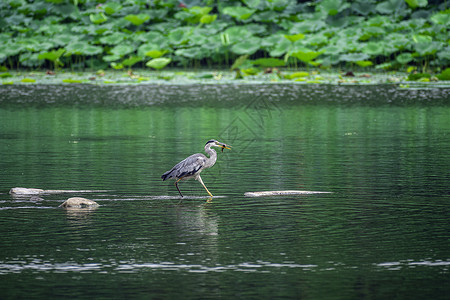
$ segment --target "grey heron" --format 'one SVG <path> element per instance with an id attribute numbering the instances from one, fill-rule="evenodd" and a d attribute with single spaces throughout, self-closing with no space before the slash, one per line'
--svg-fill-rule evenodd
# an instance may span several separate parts
<path id="1" fill-rule="evenodd" d="M 231 146 L 217 141 L 218 140 L 211 139 L 206 143 L 204 148 L 206 153 L 210 156 L 208 157 L 203 154 L 197 153 L 192 155 L 183 160 L 177 164 L 171 169 L 163 174 L 161 177 L 163 181 L 173 178 L 175 179 L 175 185 L 182 198 L 183 196 L 178 186 L 178 182 L 181 180 L 185 180 L 193 178 L 201 183 L 209 195 L 209 196 L 213 197 L 201 179 L 200 174 L 204 169 L 212 167 L 215 163 L 217 159 L 217 154 L 215 150 L 210 147 L 217 147 L 224 149 L 230 149 Z"/>

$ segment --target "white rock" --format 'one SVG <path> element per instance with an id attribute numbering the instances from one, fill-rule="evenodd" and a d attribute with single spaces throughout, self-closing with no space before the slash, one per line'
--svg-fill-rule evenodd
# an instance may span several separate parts
<path id="1" fill-rule="evenodd" d="M 311 191 L 291 190 L 284 190 L 282 191 L 266 191 L 250 192 L 246 192 L 244 195 L 248 197 L 272 196 L 292 195 L 301 195 L 316 194 L 327 193 L 331 193 L 331 192 Z"/>
<path id="2" fill-rule="evenodd" d="M 68 199 L 58 207 L 70 208 L 68 207 L 80 207 L 78 208 L 87 207 L 96 207 L 100 205 L 94 201 L 85 198 L 79 197 L 73 197 Z"/>
<path id="3" fill-rule="evenodd" d="M 13 188 L 8 192 L 12 195 L 38 195 L 43 193 L 45 191 L 41 189 L 29 188 L 16 187 L 14 188 Z"/>

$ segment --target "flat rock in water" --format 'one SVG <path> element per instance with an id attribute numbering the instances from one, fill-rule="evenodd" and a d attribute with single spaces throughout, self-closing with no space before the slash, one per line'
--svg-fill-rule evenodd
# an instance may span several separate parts
<path id="1" fill-rule="evenodd" d="M 68 208 L 73 207 L 79 208 L 90 207 L 96 207 L 100 205 L 94 201 L 85 198 L 79 197 L 73 197 L 66 200 L 66 201 L 59 206 L 60 207 Z"/>
<path id="2" fill-rule="evenodd" d="M 12 188 L 9 192 L 9 194 L 14 195 L 38 195 L 43 193 L 45 191 L 41 189 L 32 188 L 14 187 L 16 188 Z"/>
<path id="3" fill-rule="evenodd" d="M 283 191 L 264 191 L 250 192 L 246 192 L 244 195 L 248 197 L 253 197 L 270 196 L 274 196 L 293 195 L 303 195 L 316 194 L 327 193 L 331 193 L 331 192 L 311 191 L 291 190 L 285 190 Z"/>
<path id="4" fill-rule="evenodd" d="M 51 194 L 73 193 L 85 193 L 104 192 L 108 192 L 105 190 L 47 190 L 32 188 L 14 187 L 16 188 L 13 188 L 8 192 L 12 195 L 19 196 L 23 195 L 24 196 L 30 195 Z"/>

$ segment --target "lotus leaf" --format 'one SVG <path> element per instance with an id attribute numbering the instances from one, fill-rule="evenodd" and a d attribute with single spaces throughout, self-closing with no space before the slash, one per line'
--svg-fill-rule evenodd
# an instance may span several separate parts
<path id="1" fill-rule="evenodd" d="M 111 15 L 121 10 L 122 9 L 122 5 L 120 3 L 114 2 L 109 2 L 102 6 L 106 14 Z"/>
<path id="2" fill-rule="evenodd" d="M 287 39 L 281 34 L 274 34 L 267 37 L 261 39 L 261 46 L 266 47 L 271 47 L 276 45 L 280 43 L 282 41 Z"/>
<path id="3" fill-rule="evenodd" d="M 91 56 L 99 54 L 103 52 L 103 48 L 99 46 L 98 46 L 89 45 L 83 49 L 83 54 L 86 55 Z"/>
<path id="4" fill-rule="evenodd" d="M 439 12 L 441 13 L 437 13 L 431 16 L 430 19 L 433 23 L 437 24 L 441 24 L 447 26 L 449 26 L 450 24 L 450 12 Z"/>
<path id="5" fill-rule="evenodd" d="M 391 62 L 385 62 L 387 63 L 380 64 L 374 67 L 377 69 L 381 69 L 388 70 L 392 68 L 393 67 L 393 63 Z"/>
<path id="6" fill-rule="evenodd" d="M 4 72 L 6 73 L 0 73 L 0 78 L 5 78 L 12 77 L 12 75 L 8 72 Z"/>
<path id="7" fill-rule="evenodd" d="M 333 45 L 329 45 L 331 46 L 327 46 L 323 48 L 321 48 L 321 52 L 322 51 L 327 54 L 337 54 L 342 53 L 342 49 L 340 47 Z"/>
<path id="8" fill-rule="evenodd" d="M 118 45 L 116 46 L 109 51 L 114 55 L 120 56 L 122 57 L 135 51 L 135 48 L 131 45 Z"/>
<path id="9" fill-rule="evenodd" d="M 298 40 L 306 38 L 305 37 L 305 35 L 300 33 L 299 34 L 289 35 L 284 35 L 285 38 L 292 42 L 294 42 Z"/>
<path id="10" fill-rule="evenodd" d="M 411 53 L 402 53 L 396 57 L 396 59 L 399 63 L 404 65 L 407 64 L 413 60 Z"/>
<path id="11" fill-rule="evenodd" d="M 176 55 L 185 57 L 193 59 L 201 59 L 205 57 L 207 53 L 205 52 L 207 51 L 199 47 L 195 47 L 193 48 L 183 49 L 179 49 L 175 51 L 175 53 Z"/>
<path id="12" fill-rule="evenodd" d="M 145 55 L 150 57 L 153 58 L 157 58 L 161 57 L 169 51 L 165 50 L 156 50 L 152 49 L 152 50 L 146 52 Z"/>
<path id="13" fill-rule="evenodd" d="M 169 58 L 154 58 L 146 63 L 146 66 L 156 69 L 161 69 L 168 65 L 171 61 L 171 59 Z"/>
<path id="14" fill-rule="evenodd" d="M 89 19 L 90 17 L 91 22 L 95 24 L 100 24 L 107 21 L 107 19 L 106 15 L 102 12 L 100 13 L 94 14 L 90 14 Z"/>
<path id="15" fill-rule="evenodd" d="M 106 55 L 102 57 L 103 61 L 110 62 L 119 60 L 121 57 L 117 55 Z"/>
<path id="16" fill-rule="evenodd" d="M 246 63 L 249 55 L 243 55 L 239 57 L 238 57 L 233 64 L 230 69 L 231 70 L 239 69 L 242 66 Z"/>
<path id="17" fill-rule="evenodd" d="M 252 20 L 254 20 L 258 22 L 264 22 L 269 23 L 271 22 L 280 16 L 278 12 L 274 11 L 270 10 L 272 11 L 264 11 L 253 14 Z"/>
<path id="18" fill-rule="evenodd" d="M 406 8 L 405 1 L 403 0 L 388 0 L 383 2 L 376 5 L 376 9 L 379 13 L 384 14 L 391 14 L 398 13 Z"/>
<path id="19" fill-rule="evenodd" d="M 150 16 L 146 14 L 140 14 L 136 15 L 134 14 L 130 14 L 126 16 L 125 15 L 124 19 L 130 22 L 134 25 L 137 26 L 141 25 L 146 22 L 150 19 Z"/>
<path id="20" fill-rule="evenodd" d="M 296 72 L 294 73 L 293 73 L 289 75 L 286 76 L 290 79 L 295 79 L 304 77 L 308 77 L 310 74 L 307 72 Z"/>
<path id="21" fill-rule="evenodd" d="M 447 47 L 443 49 L 437 53 L 438 58 L 442 60 L 446 60 L 450 61 L 450 47 Z"/>
<path id="22" fill-rule="evenodd" d="M 245 39 L 247 39 L 253 36 L 251 32 L 249 32 L 247 28 L 244 26 L 233 26 L 228 28 L 227 28 L 224 33 L 228 35 L 228 39 L 231 44 L 232 44 L 243 41 Z"/>
<path id="23" fill-rule="evenodd" d="M 289 31 L 291 34 L 295 34 L 301 32 L 306 32 L 304 33 L 312 32 L 316 32 L 328 26 L 326 24 L 324 21 L 320 20 L 304 20 L 306 21 L 296 23 L 291 27 Z"/>
<path id="24" fill-rule="evenodd" d="M 118 70 L 125 68 L 123 67 L 125 66 L 121 63 L 111 62 L 111 64 L 110 64 L 113 69 Z"/>
<path id="25" fill-rule="evenodd" d="M 320 2 L 320 3 L 316 8 L 323 11 L 327 14 L 333 16 L 337 14 L 343 10 L 349 7 L 350 5 L 344 1 L 340 0 L 324 0 Z"/>
<path id="26" fill-rule="evenodd" d="M 77 38 L 79 37 L 68 34 L 59 34 L 61 35 L 56 35 L 50 40 L 56 45 L 63 46 L 67 45 L 75 40 L 79 39 Z"/>
<path id="27" fill-rule="evenodd" d="M 251 62 L 253 65 L 257 65 L 259 66 L 268 68 L 269 67 L 278 67 L 285 66 L 285 61 L 281 59 L 271 58 L 262 58 L 251 61 Z"/>
<path id="28" fill-rule="evenodd" d="M 42 51 L 50 49 L 54 47 L 53 43 L 47 42 L 40 42 L 29 40 L 32 43 L 27 44 L 26 49 L 36 52 Z"/>
<path id="29" fill-rule="evenodd" d="M 270 51 L 270 56 L 273 57 L 279 57 L 283 55 L 291 49 L 291 44 L 292 44 L 289 40 L 285 39 L 283 39 L 280 43 L 276 44 L 275 48 Z"/>
<path id="30" fill-rule="evenodd" d="M 362 61 L 356 61 L 356 64 L 360 66 L 361 67 L 366 67 L 371 66 L 374 64 L 370 61 L 364 60 Z"/>
<path id="31" fill-rule="evenodd" d="M 446 68 L 446 69 L 436 76 L 439 80 L 448 80 L 446 81 L 450 80 L 450 68 Z"/>
<path id="32" fill-rule="evenodd" d="M 376 42 L 370 42 L 366 44 L 365 44 L 363 48 L 362 47 L 362 52 L 367 54 L 375 56 L 383 54 L 383 50 L 382 43 Z"/>
<path id="33" fill-rule="evenodd" d="M 116 32 L 114 33 L 100 38 L 100 42 L 104 44 L 111 45 L 117 45 L 123 41 L 125 38 L 126 36 L 127 35 L 121 32 Z"/>
<path id="34" fill-rule="evenodd" d="M 232 46 L 231 50 L 235 53 L 239 55 L 243 55 L 248 54 L 250 55 L 255 53 L 259 48 L 260 46 L 260 39 L 256 38 L 257 37 L 253 37 L 248 39 L 247 39 Z"/>
<path id="35" fill-rule="evenodd" d="M 21 81 L 21 82 L 26 83 L 35 83 L 36 81 L 35 79 L 29 78 L 23 78 Z"/>
<path id="36" fill-rule="evenodd" d="M 352 4 L 351 9 L 352 7 L 352 10 L 362 15 L 366 16 L 368 15 L 375 10 L 375 6 L 373 3 L 366 1 L 359 1 L 357 2 Z"/>
<path id="37" fill-rule="evenodd" d="M 414 48 L 419 55 L 423 56 L 428 55 L 432 55 L 434 54 L 442 48 L 442 44 L 438 42 L 422 43 L 421 41 L 420 43 L 416 43 Z"/>
<path id="38" fill-rule="evenodd" d="M 310 62 L 316 58 L 321 54 L 324 53 L 321 51 L 319 52 L 311 50 L 307 48 L 301 48 L 299 49 L 295 49 L 294 51 L 290 52 L 290 56 L 296 57 L 298 59 L 305 63 L 309 63 Z"/>
<path id="39" fill-rule="evenodd" d="M 246 76 L 251 76 L 256 75 L 260 72 L 262 71 L 257 68 L 247 68 L 245 69 L 241 69 L 242 73 Z"/>
<path id="40" fill-rule="evenodd" d="M 428 0 L 405 0 L 405 1 L 409 6 L 410 7 L 414 9 L 418 7 L 424 7 L 428 5 Z"/>
<path id="41" fill-rule="evenodd" d="M 257 10 L 239 6 L 229 6 L 231 7 L 227 7 L 222 10 L 223 13 L 231 16 L 239 20 L 246 20 Z"/>
<path id="42" fill-rule="evenodd" d="M 362 53 L 351 53 L 347 54 L 343 54 L 339 57 L 341 61 L 354 62 L 367 60 L 370 57 L 366 54 Z"/>
<path id="43" fill-rule="evenodd" d="M 187 43 L 189 39 L 189 35 L 192 29 L 191 27 L 182 27 L 171 31 L 168 36 L 168 38 L 171 44 L 175 45 L 179 45 Z"/>
<path id="44" fill-rule="evenodd" d="M 60 48 L 60 49 L 42 53 L 38 55 L 38 59 L 46 59 L 56 63 L 54 64 L 60 64 L 62 65 L 59 61 L 59 59 L 63 54 L 66 50 L 62 48 Z"/>
<path id="45" fill-rule="evenodd" d="M 213 22 L 217 19 L 217 15 L 215 14 L 213 15 L 205 15 L 200 18 L 200 23 L 205 24 L 209 24 Z"/>

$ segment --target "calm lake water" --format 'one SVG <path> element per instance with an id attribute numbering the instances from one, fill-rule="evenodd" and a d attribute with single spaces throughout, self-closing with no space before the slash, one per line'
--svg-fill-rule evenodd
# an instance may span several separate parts
<path id="1" fill-rule="evenodd" d="M 449 192 L 450 134 L 450 89 L 406 90 L 394 86 L 250 85 L 146 86 L 32 85 L 0 86 L 0 299 L 124 299 L 177 298 L 194 299 L 234 298 L 270 299 L 447 299 L 450 291 L 450 196 Z M 161 182 L 160 175 L 190 154 L 202 152 L 204 145 L 211 137 L 234 147 L 219 153 L 216 165 L 202 174 L 203 181 L 216 197 L 208 204 L 205 189 L 196 181 L 181 182 L 180 187 L 186 196 L 181 202 L 173 181 Z M 13 187 L 102 191 L 39 195 L 42 199 L 14 198 L 7 193 Z M 245 191 L 302 190 L 333 192 L 328 194 L 245 198 Z M 62 209 L 57 206 L 72 195 L 96 200 L 101 206 L 96 209 Z"/>

